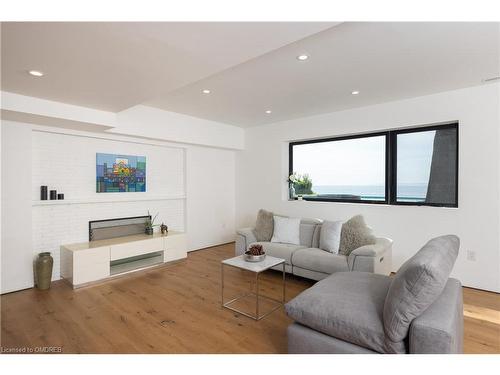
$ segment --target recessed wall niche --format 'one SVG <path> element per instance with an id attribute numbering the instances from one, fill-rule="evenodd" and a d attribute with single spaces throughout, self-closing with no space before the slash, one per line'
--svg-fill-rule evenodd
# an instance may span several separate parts
<path id="1" fill-rule="evenodd" d="M 154 213 L 159 212 L 158 221 L 167 223 L 170 229 L 183 231 L 185 226 L 185 149 L 179 147 L 162 146 L 144 143 L 129 142 L 68 134 L 59 134 L 40 131 L 32 131 L 32 231 L 33 255 L 46 250 L 52 252 L 54 257 L 54 265 L 53 280 L 59 279 L 59 248 L 60 244 L 86 241 L 88 236 L 88 222 L 91 220 L 144 215 L 149 211 Z M 96 193 L 96 153 L 135 155 L 143 155 L 147 157 L 147 192 L 106 193 L 102 194 Z M 64 200 L 44 201 L 40 205 L 40 189 L 41 185 L 55 186 L 66 195 Z"/>

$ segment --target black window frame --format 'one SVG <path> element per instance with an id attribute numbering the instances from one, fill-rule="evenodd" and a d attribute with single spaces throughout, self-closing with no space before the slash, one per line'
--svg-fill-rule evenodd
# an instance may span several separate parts
<path id="1" fill-rule="evenodd" d="M 458 193 L 459 171 L 459 123 L 456 121 L 442 124 L 418 127 L 414 127 L 405 129 L 400 129 L 391 131 L 391 143 L 390 147 L 391 153 L 391 177 L 390 195 L 391 193 L 390 201 L 392 205 L 411 206 L 449 207 L 454 208 L 458 208 Z M 397 201 L 397 136 L 401 134 L 407 134 L 437 130 L 442 130 L 445 129 L 456 129 L 456 149 L 455 172 L 455 202 L 450 204 L 444 203 L 409 202 Z"/>
<path id="2" fill-rule="evenodd" d="M 303 197 L 303 200 L 317 202 L 331 202 L 372 204 L 412 206 L 450 207 L 458 209 L 458 192 L 459 170 L 459 121 L 454 121 L 440 124 L 418 126 L 414 127 L 367 133 L 307 140 L 289 142 L 289 175 L 293 174 L 293 147 L 299 145 L 329 142 L 383 136 L 385 136 L 385 200 L 372 200 L 328 198 Z M 438 130 L 455 128 L 456 132 L 455 194 L 455 202 L 451 204 L 443 203 L 409 202 L 397 201 L 397 135 L 404 134 Z M 299 199 L 295 196 L 294 200 Z"/>

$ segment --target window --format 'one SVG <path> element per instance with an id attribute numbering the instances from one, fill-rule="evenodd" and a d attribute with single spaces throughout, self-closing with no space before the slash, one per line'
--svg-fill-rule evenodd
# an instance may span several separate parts
<path id="1" fill-rule="evenodd" d="M 415 204 L 457 207 L 458 143 L 458 128 L 456 123 L 452 125 L 429 128 L 394 131 L 392 138 L 395 151 L 394 182 L 394 191 L 393 202 L 400 204 Z"/>
<path id="2" fill-rule="evenodd" d="M 291 195 L 300 196 L 307 200 L 395 204 L 457 207 L 458 169 L 458 123 L 391 131 L 378 133 L 289 143 L 289 173 L 295 175 L 296 180 L 291 186 Z"/>
<path id="3" fill-rule="evenodd" d="M 373 201 L 386 202 L 386 134 L 361 136 L 292 144 L 293 156 L 292 162 L 293 166 L 292 170 L 298 176 L 298 182 L 294 184 L 295 192 L 309 199 L 324 200 L 363 201 L 369 202 Z"/>

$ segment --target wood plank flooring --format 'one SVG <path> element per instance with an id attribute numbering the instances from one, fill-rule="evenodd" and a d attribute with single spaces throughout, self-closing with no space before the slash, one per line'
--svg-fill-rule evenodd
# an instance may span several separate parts
<path id="1" fill-rule="evenodd" d="M 63 281 L 55 282 L 49 291 L 30 289 L 1 296 L 1 331 L 0 344 L 3 349 L 18 347 L 61 347 L 63 353 L 286 353 L 286 328 L 291 322 L 282 308 L 258 322 L 220 307 L 220 261 L 234 255 L 234 243 L 190 253 L 187 260 L 160 268 L 135 273 L 97 285 L 75 290 Z M 465 339 L 464 350 L 468 353 L 500 353 L 500 298 L 498 294 L 464 288 Z M 227 298 L 252 287 L 253 276 L 237 269 L 225 268 L 226 285 L 225 294 Z M 261 276 L 261 292 L 277 299 L 281 296 L 281 276 L 279 272 L 270 271 Z M 313 281 L 287 275 L 287 301 L 312 285 Z"/>

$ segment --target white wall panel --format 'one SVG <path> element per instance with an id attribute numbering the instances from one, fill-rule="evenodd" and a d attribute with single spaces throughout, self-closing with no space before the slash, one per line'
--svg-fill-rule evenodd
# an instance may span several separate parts
<path id="1" fill-rule="evenodd" d="M 1 125 L 2 141 L 2 173 L 1 177 L 2 193 L 2 200 L 1 214 L 2 218 L 1 237 L 1 293 L 32 287 L 33 283 L 33 263 L 31 235 L 32 228 L 31 213 L 31 128 L 27 126 L 18 126 L 2 121 Z"/>

